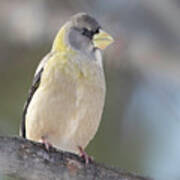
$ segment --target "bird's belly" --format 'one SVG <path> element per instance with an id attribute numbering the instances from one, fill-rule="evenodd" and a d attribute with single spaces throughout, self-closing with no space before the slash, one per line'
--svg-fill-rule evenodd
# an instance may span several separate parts
<path id="1" fill-rule="evenodd" d="M 57 86 L 53 86 L 49 89 L 39 88 L 35 94 L 29 106 L 26 118 L 26 126 L 27 138 L 37 141 L 39 141 L 44 137 L 53 145 L 61 149 L 73 152 L 78 152 L 78 146 L 86 147 L 89 142 L 95 134 L 99 125 L 103 109 L 104 104 L 105 92 L 104 81 L 100 82 L 103 84 L 90 83 L 85 78 L 78 82 L 70 79 L 63 79 L 64 81 Z"/>

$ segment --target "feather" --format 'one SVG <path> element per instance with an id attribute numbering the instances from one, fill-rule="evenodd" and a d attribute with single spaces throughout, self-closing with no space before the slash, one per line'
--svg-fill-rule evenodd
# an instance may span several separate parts
<path id="1" fill-rule="evenodd" d="M 26 122 L 26 115 L 28 107 L 34 94 L 39 86 L 41 78 L 42 73 L 44 68 L 42 67 L 39 71 L 39 72 L 35 74 L 32 85 L 31 89 L 29 91 L 29 95 L 25 104 L 24 107 L 22 118 L 21 129 L 20 135 L 24 138 L 26 138 L 26 130 L 25 126 Z"/>

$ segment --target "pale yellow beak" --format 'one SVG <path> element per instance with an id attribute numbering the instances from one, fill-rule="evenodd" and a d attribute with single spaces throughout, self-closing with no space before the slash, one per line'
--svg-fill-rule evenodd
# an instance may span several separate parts
<path id="1" fill-rule="evenodd" d="M 104 31 L 100 29 L 100 32 L 99 33 L 94 35 L 93 40 L 94 46 L 98 48 L 103 50 L 104 49 L 112 43 L 114 42 L 114 40 L 109 34 Z"/>

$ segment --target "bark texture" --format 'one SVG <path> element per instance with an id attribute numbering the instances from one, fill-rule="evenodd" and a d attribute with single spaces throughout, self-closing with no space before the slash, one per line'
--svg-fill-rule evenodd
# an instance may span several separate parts
<path id="1" fill-rule="evenodd" d="M 122 171 L 115 168 L 107 167 L 104 165 L 93 162 L 85 164 L 83 159 L 78 156 L 74 154 L 57 150 L 54 148 L 50 148 L 49 151 L 46 150 L 43 144 L 37 143 L 18 137 L 0 137 L 0 174 L 11 177 L 19 179 L 28 180 L 150 180 L 150 178 L 142 177 L 135 174 Z"/>

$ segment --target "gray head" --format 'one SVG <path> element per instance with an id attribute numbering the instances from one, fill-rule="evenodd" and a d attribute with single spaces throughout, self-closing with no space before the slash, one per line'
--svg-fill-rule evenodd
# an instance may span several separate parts
<path id="1" fill-rule="evenodd" d="M 94 35 L 99 33 L 100 27 L 100 26 L 96 20 L 92 17 L 85 13 L 80 13 L 76 15 L 75 15 L 72 17 L 67 25 L 69 30 L 66 37 L 69 44 L 73 48 L 77 50 L 85 51 L 91 51 L 93 48 L 93 42 L 92 44 L 93 37 Z"/>
<path id="2" fill-rule="evenodd" d="M 72 16 L 70 20 L 63 26 L 57 36 L 54 43 L 54 47 L 59 47 L 65 44 L 72 49 L 76 51 L 80 51 L 81 53 L 88 54 L 92 54 L 93 50 L 98 48 L 103 49 L 112 42 L 112 40 L 111 36 L 104 32 L 98 22 L 91 16 L 85 13 L 79 13 L 73 16 Z"/>
<path id="3" fill-rule="evenodd" d="M 75 29 L 91 39 L 92 39 L 93 35 L 97 34 L 99 31 L 101 27 L 100 26 L 98 22 L 91 16 L 85 13 L 79 13 L 75 15 L 71 18 L 72 26 L 72 28 L 76 28 Z"/>

